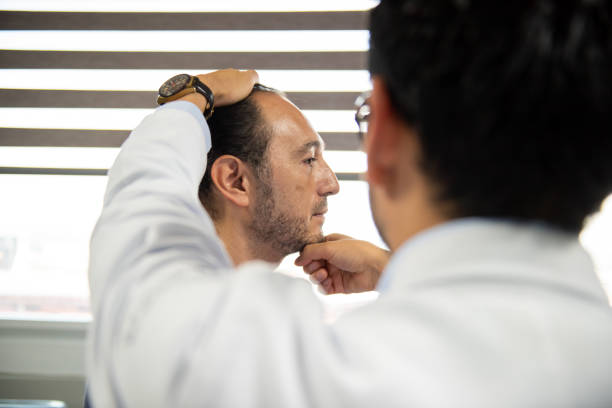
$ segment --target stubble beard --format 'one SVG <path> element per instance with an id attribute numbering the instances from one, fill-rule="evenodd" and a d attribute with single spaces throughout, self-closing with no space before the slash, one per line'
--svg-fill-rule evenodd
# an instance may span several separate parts
<path id="1" fill-rule="evenodd" d="M 301 250 L 308 244 L 322 242 L 326 239 L 321 231 L 317 233 L 309 233 L 308 228 L 310 220 L 294 216 L 278 208 L 274 193 L 270 183 L 265 180 L 259 180 L 253 217 L 249 227 L 252 237 L 258 245 L 266 245 L 284 256 Z M 326 206 L 324 202 L 321 206 Z"/>

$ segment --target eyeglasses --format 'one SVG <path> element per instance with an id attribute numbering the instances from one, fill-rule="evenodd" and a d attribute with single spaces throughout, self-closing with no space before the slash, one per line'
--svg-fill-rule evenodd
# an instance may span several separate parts
<path id="1" fill-rule="evenodd" d="M 369 102 L 371 91 L 366 91 L 359 96 L 355 101 L 354 105 L 356 109 L 355 117 L 358 127 L 358 136 L 360 141 L 362 141 L 367 133 L 368 127 L 368 123 L 370 115 L 370 107 Z"/>

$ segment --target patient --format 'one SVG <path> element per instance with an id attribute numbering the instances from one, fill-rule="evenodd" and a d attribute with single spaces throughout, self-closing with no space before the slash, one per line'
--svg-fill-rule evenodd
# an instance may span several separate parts
<path id="1" fill-rule="evenodd" d="M 278 264 L 286 255 L 300 250 L 306 245 L 324 240 L 322 228 L 327 207 L 327 196 L 338 193 L 339 189 L 337 178 L 322 157 L 323 141 L 297 107 L 279 92 L 257 84 L 252 93 L 244 100 L 234 105 L 217 108 L 208 122 L 211 131 L 212 147 L 208 155 L 207 168 L 199 188 L 199 198 L 212 219 L 216 229 L 235 265 L 251 260 L 258 259 Z"/>
<path id="2" fill-rule="evenodd" d="M 307 244 L 323 241 L 322 227 L 327 209 L 327 196 L 338 193 L 339 189 L 337 178 L 322 157 L 323 141 L 297 107 L 278 91 L 257 84 L 251 94 L 244 100 L 233 105 L 216 108 L 208 123 L 211 133 L 212 147 L 208 154 L 207 168 L 198 191 L 200 200 L 212 219 L 216 229 L 235 265 L 256 259 L 278 264 L 288 254 L 299 251 Z M 90 408 L 89 395 L 85 393 L 84 408 Z"/>

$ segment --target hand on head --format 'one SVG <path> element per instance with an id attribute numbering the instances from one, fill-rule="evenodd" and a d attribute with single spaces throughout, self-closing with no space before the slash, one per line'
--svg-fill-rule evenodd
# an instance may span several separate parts
<path id="1" fill-rule="evenodd" d="M 250 93 L 253 87 L 259 80 L 258 73 L 254 70 L 246 70 L 224 69 L 206 74 L 198 75 L 198 78 L 212 90 L 216 106 L 221 106 L 230 105 L 239 101 L 247 97 Z"/>
<path id="2" fill-rule="evenodd" d="M 258 73 L 254 70 L 223 69 L 205 74 L 197 75 L 197 78 L 207 86 L 213 93 L 215 106 L 224 106 L 236 103 L 246 98 L 250 93 L 253 87 L 259 80 Z M 207 103 L 206 98 L 202 95 L 198 93 L 191 93 L 179 99 L 194 103 L 200 110 L 204 111 Z"/>
<path id="3" fill-rule="evenodd" d="M 347 236 L 339 234 L 332 234 L 327 236 L 325 242 L 307 245 L 294 263 L 298 266 L 302 266 L 305 273 L 309 274 L 312 282 L 319 285 L 327 294 L 344 293 L 355 293 L 374 290 L 377 284 L 378 280 L 390 257 L 390 252 L 380 248 L 368 242 L 353 239 Z"/>

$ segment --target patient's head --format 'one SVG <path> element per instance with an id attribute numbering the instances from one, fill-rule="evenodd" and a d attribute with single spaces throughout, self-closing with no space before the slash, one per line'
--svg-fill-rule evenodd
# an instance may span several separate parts
<path id="1" fill-rule="evenodd" d="M 208 122 L 211 131 L 212 147 L 208 155 L 207 169 L 199 188 L 199 196 L 232 256 L 232 247 L 248 247 L 251 257 L 276 262 L 286 255 L 299 250 L 306 244 L 321 241 L 323 237 L 322 226 L 327 206 L 326 196 L 338 193 L 339 187 L 336 177 L 322 157 L 323 141 L 298 109 L 278 91 L 258 85 L 248 98 L 234 105 L 218 108 Z"/>

